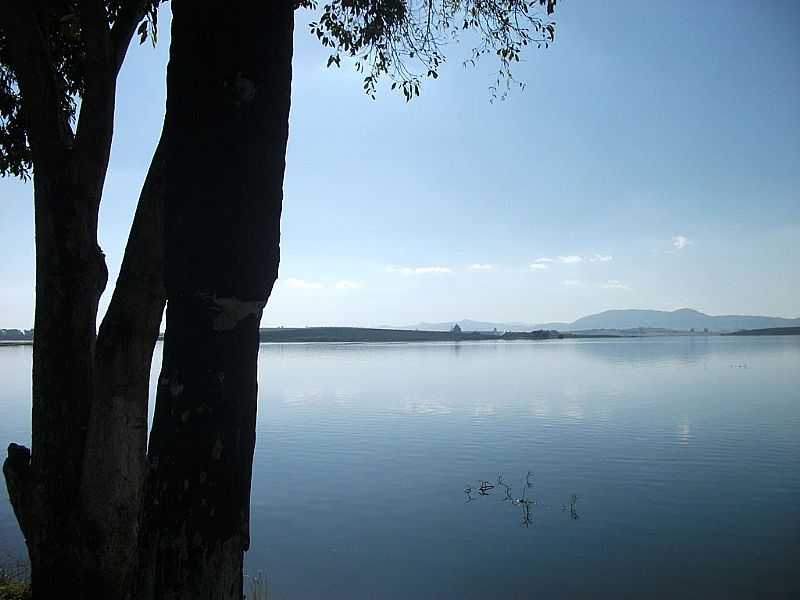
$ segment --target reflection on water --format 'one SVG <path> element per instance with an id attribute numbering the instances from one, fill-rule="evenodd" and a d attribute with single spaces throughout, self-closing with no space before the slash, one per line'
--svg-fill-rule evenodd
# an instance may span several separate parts
<path id="1" fill-rule="evenodd" d="M 776 350 L 773 343 L 759 343 L 752 338 L 743 344 L 740 337 L 699 336 L 680 337 L 615 339 L 595 339 L 577 340 L 573 346 L 576 351 L 590 355 L 596 359 L 613 363 L 631 364 L 654 363 L 693 365 L 702 363 L 710 358 L 721 359 L 726 356 L 733 357 L 741 356 L 742 345 L 748 346 L 747 353 L 772 353 Z"/>
<path id="2" fill-rule="evenodd" d="M 689 442 L 691 438 L 691 427 L 686 416 L 683 420 L 677 427 L 677 435 L 680 446 L 688 446 Z"/>
<path id="3" fill-rule="evenodd" d="M 800 435 L 800 338 L 697 337 L 680 338 L 408 344 L 266 344 L 260 353 L 258 435 L 254 466 L 250 550 L 246 559 L 250 574 L 264 572 L 270 599 L 293 598 L 663 598 L 800 598 Z M 29 441 L 30 348 L 0 348 L 0 441 Z M 24 547 L 7 503 L 0 504 L 0 553 L 22 553 Z"/>

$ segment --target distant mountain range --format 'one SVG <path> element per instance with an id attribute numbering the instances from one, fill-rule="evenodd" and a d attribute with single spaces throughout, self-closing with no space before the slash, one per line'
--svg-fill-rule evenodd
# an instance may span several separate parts
<path id="1" fill-rule="evenodd" d="M 728 332 L 746 329 L 760 329 L 778 327 L 800 327 L 800 318 L 787 318 L 763 316 L 737 315 L 710 315 L 691 309 L 685 308 L 671 311 L 628 309 L 624 310 L 610 310 L 580 318 L 570 323 L 559 322 L 541 323 L 507 322 L 490 322 L 467 320 L 439 323 L 421 323 L 401 329 L 417 329 L 431 331 L 449 331 L 457 322 L 463 331 L 491 331 L 495 328 L 499 331 L 530 331 L 540 329 L 567 331 L 576 331 L 641 328 L 686 331 L 693 329 L 700 331 L 705 329 L 716 332 Z"/>
<path id="2" fill-rule="evenodd" d="M 398 332 L 389 333 L 376 329 L 352 328 L 284 328 L 262 330 L 262 341 L 406 341 L 438 339 L 429 335 L 420 337 L 414 330 L 421 332 L 449 332 L 457 323 L 465 335 L 471 332 L 529 332 L 540 330 L 568 332 L 582 336 L 616 336 L 671 335 L 675 332 L 699 332 L 730 333 L 745 330 L 764 330 L 774 328 L 784 328 L 786 333 L 796 334 L 800 327 L 800 318 L 788 318 L 742 315 L 708 315 L 698 311 L 685 308 L 671 311 L 629 309 L 625 310 L 610 310 L 580 318 L 570 323 L 559 322 L 541 323 L 509 322 L 493 322 L 466 320 L 432 323 L 425 322 L 403 327 L 382 326 L 390 330 L 407 330 L 402 335 Z M 33 330 L 0 329 L 0 344 L 11 343 L 32 343 Z M 782 333 L 765 331 L 760 333 L 765 335 Z M 452 339 L 448 336 L 442 339 Z"/>

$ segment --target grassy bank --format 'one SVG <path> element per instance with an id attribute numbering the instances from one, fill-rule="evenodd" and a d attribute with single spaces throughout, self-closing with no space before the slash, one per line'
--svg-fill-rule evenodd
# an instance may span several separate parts
<path id="1" fill-rule="evenodd" d="M 0 600 L 29 600 L 32 598 L 30 588 L 29 569 L 26 563 L 18 562 L 14 562 L 7 565 L 0 566 Z"/>

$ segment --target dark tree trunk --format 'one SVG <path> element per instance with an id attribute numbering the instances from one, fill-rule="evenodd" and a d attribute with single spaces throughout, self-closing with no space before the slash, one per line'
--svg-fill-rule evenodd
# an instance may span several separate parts
<path id="1" fill-rule="evenodd" d="M 140 539 L 139 598 L 241 599 L 243 556 L 249 545 L 249 500 L 256 420 L 258 332 L 260 318 L 278 272 L 280 219 L 290 100 L 293 12 L 292 2 L 236 0 L 221 6 L 214 1 L 173 1 L 172 41 L 167 80 L 165 218 L 165 282 L 167 294 L 167 320 L 163 365 L 158 384 L 155 418 L 149 444 L 149 469 Z"/>
<path id="2" fill-rule="evenodd" d="M 163 153 L 157 149 L 139 200 L 114 295 L 95 342 L 95 324 L 98 300 L 106 281 L 105 263 L 95 239 L 96 220 L 69 205 L 68 185 L 51 184 L 38 173 L 35 183 L 37 247 L 37 294 L 33 380 L 33 452 L 12 443 L 4 468 L 10 498 L 27 543 L 31 561 L 32 585 L 37 598 L 61 597 L 67 587 L 74 598 L 122 598 L 130 585 L 131 569 L 135 563 L 142 490 L 144 479 L 150 365 L 165 302 L 163 283 Z"/>
<path id="3" fill-rule="evenodd" d="M 7 475 L 18 465 L 25 471 L 26 487 L 16 502 L 10 485 L 9 491 L 28 546 L 32 570 L 32 585 L 40 597 L 54 596 L 66 585 L 83 590 L 82 569 L 84 541 L 80 527 L 79 489 L 94 370 L 95 321 L 98 301 L 106 283 L 107 273 L 92 224 L 96 221 L 85 195 L 70 184 L 71 169 L 67 168 L 61 177 L 53 179 L 39 173 L 35 175 L 36 275 L 35 341 L 33 351 L 32 455 L 29 470 L 19 462 L 14 466 L 10 451 Z"/>
<path id="4" fill-rule="evenodd" d="M 107 281 L 105 262 L 97 242 L 97 221 L 100 196 L 108 162 L 112 134 L 116 72 L 111 56 L 110 38 L 92 25 L 105 16 L 101 6 L 87 3 L 81 16 L 87 53 L 85 68 L 87 75 L 78 130 L 74 136 L 60 108 L 60 85 L 54 75 L 43 4 L 13 1 L 3 5 L 0 11 L 29 126 L 28 134 L 33 158 L 36 261 L 36 301 L 34 323 L 32 410 L 32 451 L 12 445 L 4 467 L 11 500 L 28 546 L 34 593 L 41 598 L 56 597 L 66 588 L 83 595 L 88 588 L 84 575 L 86 539 L 80 526 L 80 484 L 88 417 L 93 394 L 95 330 L 98 301 Z"/>
<path id="5" fill-rule="evenodd" d="M 135 529 L 138 513 L 112 509 L 133 504 L 122 497 L 134 490 L 133 501 L 139 505 L 142 466 L 137 474 L 123 462 L 114 470 L 109 461 L 122 459 L 118 446 L 143 452 L 144 440 L 135 419 L 117 423 L 112 436 L 90 431 L 90 421 L 104 428 L 103 408 L 93 416 L 96 398 L 110 399 L 124 377 L 120 365 L 129 362 L 129 376 L 138 385 L 128 398 L 143 403 L 128 414 L 146 413 L 147 389 L 141 395 L 141 373 L 149 370 L 151 352 L 163 306 L 159 261 L 154 278 L 146 280 L 153 293 L 149 302 L 112 302 L 113 325 L 96 355 L 96 323 L 98 302 L 107 282 L 106 262 L 97 242 L 98 211 L 109 158 L 113 129 L 116 78 L 134 29 L 144 13 L 144 2 L 127 2 L 116 16 L 113 28 L 108 28 L 106 11 L 101 0 L 85 0 L 65 9 L 77 13 L 85 51 L 80 117 L 74 135 L 62 107 L 62 83 L 50 48 L 52 13 L 61 7 L 35 0 L 7 0 L 0 4 L 0 26 L 6 39 L 9 61 L 21 94 L 34 169 L 36 276 L 35 336 L 33 349 L 32 450 L 11 443 L 3 469 L 14 511 L 28 547 L 34 597 L 114 598 L 122 584 L 105 585 L 120 573 L 103 569 L 112 563 L 118 531 Z M 147 258 L 152 250 L 142 233 L 151 217 L 136 215 L 131 255 L 145 247 Z M 126 340 L 118 331 L 127 316 L 132 328 L 143 323 L 141 337 L 152 336 L 148 350 L 146 340 Z M 127 281 L 138 276 L 135 257 L 126 256 L 119 279 Z M 104 494 L 113 501 L 104 521 L 97 505 Z M 100 485 L 90 471 L 99 463 L 109 479 Z M 132 342 L 112 352 L 110 345 Z M 123 478 L 139 476 L 138 486 Z M 128 460 L 141 463 L 141 455 Z M 157 250 L 159 229 L 155 226 Z"/>
<path id="6" fill-rule="evenodd" d="M 99 330 L 95 351 L 95 385 L 84 455 L 81 490 L 84 534 L 91 540 L 90 555 L 84 566 L 100 598 L 123 598 L 130 586 L 131 569 L 135 563 L 140 507 L 146 467 L 147 415 L 151 360 L 163 313 L 165 298 L 163 283 L 163 185 L 165 166 L 162 149 L 164 144 L 159 142 L 142 189 L 113 296 Z"/>

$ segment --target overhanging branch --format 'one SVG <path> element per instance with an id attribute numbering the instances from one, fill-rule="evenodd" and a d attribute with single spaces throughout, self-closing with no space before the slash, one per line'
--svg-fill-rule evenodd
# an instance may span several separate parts
<path id="1" fill-rule="evenodd" d="M 84 60 L 84 77 L 85 87 L 81 100 L 81 108 L 75 136 L 76 163 L 79 168 L 78 172 L 83 184 L 91 199 L 99 206 L 100 195 L 110 152 L 114 117 L 116 72 L 112 63 L 112 45 L 104 6 L 101 0 L 82 0 L 79 4 L 80 12 L 81 36 L 86 48 L 86 54 Z"/>
<path id="2" fill-rule="evenodd" d="M 130 0 L 123 5 L 118 14 L 111 30 L 111 36 L 113 57 L 115 72 L 118 73 L 122 65 L 132 38 L 137 26 L 143 19 L 147 11 L 148 6 L 152 4 L 154 0 Z"/>

